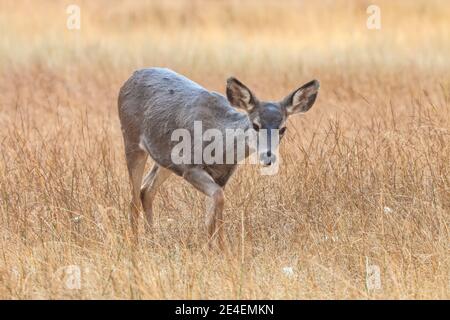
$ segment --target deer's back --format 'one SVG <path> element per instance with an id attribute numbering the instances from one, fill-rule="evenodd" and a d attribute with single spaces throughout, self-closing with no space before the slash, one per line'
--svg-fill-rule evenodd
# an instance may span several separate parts
<path id="1" fill-rule="evenodd" d="M 119 114 L 125 138 L 143 144 L 154 160 L 165 167 L 173 166 L 170 159 L 171 150 L 179 141 L 171 141 L 172 132 L 177 129 L 187 129 L 193 137 L 194 121 L 202 121 L 203 131 L 212 128 L 218 129 L 223 131 L 227 128 L 246 128 L 250 125 L 247 116 L 235 110 L 223 95 L 209 91 L 191 80 L 168 69 L 160 68 L 150 68 L 136 71 L 121 88 L 119 96 Z"/>

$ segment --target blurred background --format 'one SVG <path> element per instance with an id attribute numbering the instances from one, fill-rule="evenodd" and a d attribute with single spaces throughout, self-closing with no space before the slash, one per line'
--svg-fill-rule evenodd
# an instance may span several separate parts
<path id="1" fill-rule="evenodd" d="M 213 1 L 1 0 L 0 9 L 0 298 L 218 298 L 222 299 L 317 298 L 449 298 L 448 228 L 450 207 L 450 57 L 450 0 L 304 1 L 247 0 Z M 119 88 L 137 68 L 166 66 L 217 92 L 224 93 L 226 77 L 235 76 L 251 88 L 261 100 L 278 100 L 311 79 L 319 79 L 322 85 L 315 105 L 306 115 L 291 118 L 281 149 L 282 163 L 278 176 L 260 177 L 258 169 L 247 165 L 239 169 L 227 187 L 225 216 L 229 250 L 224 253 L 207 252 L 203 220 L 203 197 L 180 179 L 172 176 L 155 197 L 155 233 L 143 234 L 139 249 L 131 250 L 127 214 L 130 195 L 120 127 L 116 109 Z M 81 269 L 80 289 L 66 288 L 63 268 L 75 265 Z M 373 4 L 380 14 L 379 28 L 368 28 L 373 21 Z M 371 282 L 372 271 L 377 269 L 380 282 Z"/>
<path id="2" fill-rule="evenodd" d="M 229 73 L 253 76 L 270 73 L 276 82 L 299 73 L 313 72 L 321 67 L 348 72 L 378 69 L 407 68 L 411 67 L 438 70 L 448 68 L 449 38 L 449 19 L 450 5 L 446 0 L 380 1 L 300 1 L 255 1 L 251 0 L 239 1 L 121 1 L 40 1 L 38 5 L 32 1 L 16 1 L 4 0 L 1 4 L 0 20 L 2 32 L 0 58 L 3 65 L 19 66 L 34 63 L 53 68 L 77 64 L 88 68 L 95 64 L 98 68 L 129 69 L 145 66 L 167 65 L 182 72 L 193 74 L 208 73 L 220 80 Z M 380 29 L 367 29 L 367 21 L 370 15 L 367 10 L 371 4 L 379 6 L 381 15 Z M 67 24 L 73 4 L 80 8 L 80 28 L 68 29 Z"/>

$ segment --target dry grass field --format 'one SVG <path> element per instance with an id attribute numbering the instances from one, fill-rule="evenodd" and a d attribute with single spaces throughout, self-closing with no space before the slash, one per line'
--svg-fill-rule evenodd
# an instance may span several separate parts
<path id="1" fill-rule="evenodd" d="M 450 145 L 450 5 L 448 1 L 403 0 L 349 1 L 103 1 L 2 0 L 0 4 L 0 243 L 0 298 L 9 299 L 214 299 L 449 299 Z M 224 93 L 226 77 L 234 74 L 264 99 L 281 99 L 296 87 L 314 78 L 322 82 L 316 105 L 305 115 L 291 118 L 281 149 L 282 164 L 278 175 L 260 176 L 258 166 L 242 165 L 226 187 L 225 228 L 228 244 L 225 253 L 207 249 L 204 221 L 204 196 L 175 175 L 162 186 L 155 200 L 155 231 L 146 235 L 142 227 L 139 246 L 133 249 L 128 218 L 129 186 L 117 109 L 117 95 L 121 84 L 138 68 L 163 65 L 187 76 L 211 90 Z M 66 7 L 75 2 L 81 9 L 81 30 L 68 30 Z M 366 8 L 373 3 L 381 8 L 381 30 L 368 30 Z M 370 285 L 374 275 L 379 275 L 377 286 Z"/>

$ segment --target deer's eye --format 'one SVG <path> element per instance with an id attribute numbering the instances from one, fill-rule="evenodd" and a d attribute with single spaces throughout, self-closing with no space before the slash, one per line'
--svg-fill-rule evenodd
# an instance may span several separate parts
<path id="1" fill-rule="evenodd" d="M 259 131 L 260 129 L 259 125 L 255 123 L 253 123 L 253 128 L 255 131 Z"/>
<path id="2" fill-rule="evenodd" d="M 286 127 L 282 127 L 284 128 L 279 129 L 279 135 L 284 135 L 285 131 L 286 131 Z"/>

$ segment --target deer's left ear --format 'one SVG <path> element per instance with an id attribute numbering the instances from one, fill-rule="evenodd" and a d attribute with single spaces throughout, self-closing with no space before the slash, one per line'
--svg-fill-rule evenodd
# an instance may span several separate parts
<path id="1" fill-rule="evenodd" d="M 250 89 L 245 86 L 244 84 L 234 77 L 230 77 L 227 81 L 226 93 L 228 101 L 236 108 L 243 109 L 249 113 L 255 108 L 257 101 L 255 96 Z"/>
<path id="2" fill-rule="evenodd" d="M 286 109 L 288 116 L 296 113 L 302 113 L 306 112 L 311 108 L 315 101 L 317 96 L 320 85 L 319 81 L 316 80 L 312 80 L 301 87 L 294 91 L 285 98 L 280 104 Z"/>

